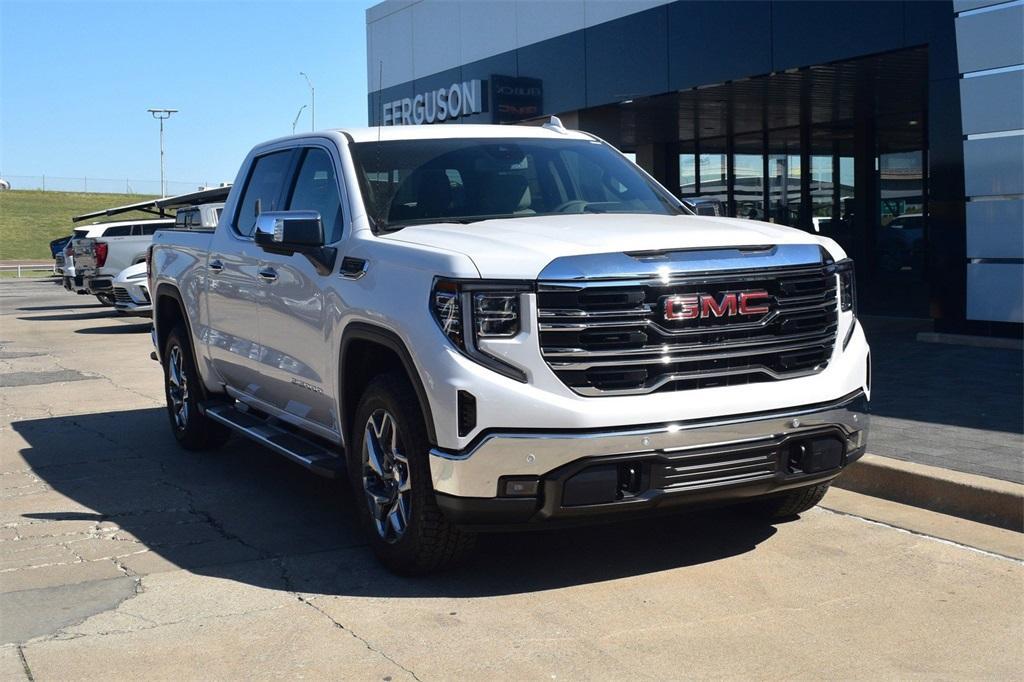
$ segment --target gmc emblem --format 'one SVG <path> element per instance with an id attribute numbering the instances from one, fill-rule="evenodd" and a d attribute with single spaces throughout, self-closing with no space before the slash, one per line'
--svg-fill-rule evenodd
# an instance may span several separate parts
<path id="1" fill-rule="evenodd" d="M 769 313 L 769 294 L 764 290 L 754 290 L 736 293 L 724 293 L 719 299 L 710 294 L 698 294 L 667 297 L 664 302 L 664 315 L 666 320 L 681 320 L 704 319 L 714 317 L 730 317 L 738 315 L 763 315 Z"/>

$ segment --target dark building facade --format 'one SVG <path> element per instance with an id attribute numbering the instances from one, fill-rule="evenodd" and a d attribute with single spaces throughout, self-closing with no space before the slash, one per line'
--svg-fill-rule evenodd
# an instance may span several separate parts
<path id="1" fill-rule="evenodd" d="M 558 114 L 566 125 L 595 133 L 634 157 L 638 163 L 700 212 L 770 221 L 833 237 L 856 259 L 862 313 L 934 319 L 939 331 L 1019 335 L 1024 312 L 1024 9 L 1019 2 L 770 2 L 733 2 L 566 0 L 560 2 L 504 1 L 389 0 L 367 11 L 370 124 L 516 123 Z"/>

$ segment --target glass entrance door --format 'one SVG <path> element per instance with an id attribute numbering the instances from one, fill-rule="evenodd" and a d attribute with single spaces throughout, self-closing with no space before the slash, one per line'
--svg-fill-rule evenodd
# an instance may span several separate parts
<path id="1" fill-rule="evenodd" d="M 874 235 L 866 235 L 869 248 L 867 261 L 864 265 L 866 287 L 862 299 L 871 313 L 907 317 L 928 317 L 929 290 L 927 276 L 927 170 L 923 130 L 918 116 L 901 115 L 879 119 L 877 134 L 876 209 Z"/>

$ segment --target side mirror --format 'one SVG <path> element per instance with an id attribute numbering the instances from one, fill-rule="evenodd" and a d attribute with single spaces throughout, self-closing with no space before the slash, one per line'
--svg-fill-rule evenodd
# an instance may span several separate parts
<path id="1" fill-rule="evenodd" d="M 322 221 L 318 212 L 307 210 L 298 210 L 294 211 L 279 211 L 262 213 L 257 217 L 254 236 L 255 242 L 265 250 L 289 253 L 302 252 L 323 247 L 325 242 Z"/>
<path id="2" fill-rule="evenodd" d="M 318 212 L 309 210 L 267 212 L 259 214 L 256 220 L 254 235 L 254 242 L 267 252 L 285 255 L 302 254 L 315 266 L 320 275 L 329 275 L 333 270 L 337 254 L 337 249 L 325 246 L 325 239 L 322 221 Z"/>

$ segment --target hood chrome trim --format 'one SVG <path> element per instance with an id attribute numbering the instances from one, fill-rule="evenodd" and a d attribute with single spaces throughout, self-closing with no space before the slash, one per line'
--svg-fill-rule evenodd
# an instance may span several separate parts
<path id="1" fill-rule="evenodd" d="M 826 265 L 834 259 L 818 244 L 782 244 L 778 245 L 644 252 L 624 252 L 565 256 L 554 259 L 539 273 L 538 280 L 545 282 L 568 282 L 614 280 L 652 280 L 666 282 L 676 276 L 710 272 L 718 274 L 726 272 L 805 265 Z"/>

